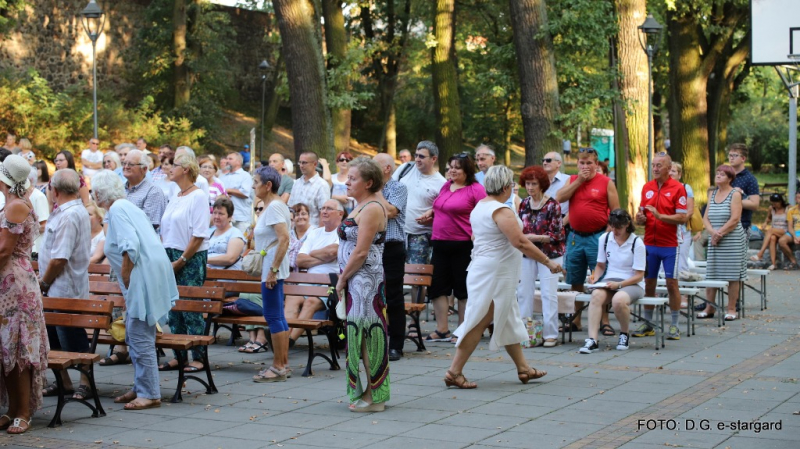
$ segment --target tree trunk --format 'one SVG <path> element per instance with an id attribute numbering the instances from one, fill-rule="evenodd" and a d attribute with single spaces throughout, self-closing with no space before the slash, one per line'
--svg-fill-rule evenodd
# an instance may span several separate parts
<path id="1" fill-rule="evenodd" d="M 553 133 L 557 130 L 556 121 L 560 113 L 559 98 L 553 45 L 549 34 L 541 31 L 547 27 L 547 16 L 545 0 L 510 0 L 510 14 L 513 27 L 513 36 L 517 57 L 521 98 L 521 111 L 525 140 L 525 165 L 537 165 L 544 154 L 551 151 L 561 152 L 561 139 Z"/>
<path id="2" fill-rule="evenodd" d="M 187 62 L 187 0 L 175 0 L 173 11 L 173 50 L 175 55 L 174 68 L 174 106 L 176 109 L 184 106 L 189 102 L 191 97 L 190 72 Z"/>
<path id="3" fill-rule="evenodd" d="M 710 171 L 708 152 L 708 107 L 706 95 L 707 75 L 703 73 L 703 58 L 700 52 L 701 45 L 697 25 L 692 18 L 669 14 L 667 22 L 669 33 L 669 43 L 670 125 L 671 145 L 673 152 L 684 165 L 683 182 L 691 185 L 695 193 L 695 204 L 703 204 L 707 202 L 707 193 L 710 183 L 709 175 Z"/>
<path id="4" fill-rule="evenodd" d="M 740 42 L 738 46 L 734 49 L 731 41 L 726 45 L 723 55 L 714 67 L 713 76 L 709 79 L 708 86 L 709 128 L 709 146 L 710 166 L 715 167 L 722 163 L 727 162 L 727 155 L 725 150 L 727 145 L 727 129 L 730 118 L 730 105 L 733 93 L 748 74 L 749 70 L 749 64 L 746 60 L 750 44 L 749 36 L 745 36 Z M 746 66 L 740 71 L 742 64 Z"/>
<path id="5" fill-rule="evenodd" d="M 400 62 L 404 53 L 408 35 L 409 23 L 411 8 L 411 0 L 406 0 L 402 12 L 398 15 L 395 11 L 395 0 L 387 0 L 386 4 L 387 12 L 387 29 L 383 40 L 388 46 L 388 50 L 384 52 L 379 52 L 374 55 L 376 59 L 373 64 L 379 75 L 379 93 L 381 101 L 381 112 L 383 119 L 383 127 L 379 144 L 382 149 L 391 156 L 396 157 L 397 150 L 396 114 L 394 103 L 395 94 L 397 89 L 397 80 L 400 68 Z M 399 39 L 395 38 L 399 29 L 400 34 Z"/>
<path id="6" fill-rule="evenodd" d="M 642 186 L 647 182 L 648 122 L 648 65 L 647 56 L 642 50 L 639 40 L 639 31 L 637 27 L 646 19 L 646 0 L 615 0 L 615 5 L 619 29 L 616 43 L 619 77 L 618 81 L 622 105 L 616 110 L 620 119 L 616 142 L 621 148 L 617 153 L 626 156 L 617 161 L 615 170 L 621 206 L 630 212 L 637 210 L 641 197 Z"/>
<path id="7" fill-rule="evenodd" d="M 325 87 L 324 66 L 320 43 L 317 39 L 315 29 L 318 25 L 314 20 L 315 14 L 313 6 L 308 0 L 273 0 L 273 5 L 278 21 L 282 44 L 282 54 L 285 60 L 291 98 L 292 126 L 296 161 L 302 152 L 311 151 L 322 157 L 332 160 L 334 155 L 333 148 L 333 140 L 330 115 L 325 102 Z"/>
<path id="8" fill-rule="evenodd" d="M 266 87 L 265 114 L 264 122 L 265 140 L 270 141 L 271 133 L 276 121 L 280 105 L 280 96 L 276 90 L 278 83 L 278 78 L 280 73 L 283 69 L 283 58 L 281 54 L 278 59 L 274 67 L 274 71 L 268 80 L 269 82 Z"/>
<path id="9" fill-rule="evenodd" d="M 326 49 L 331 58 L 327 59 L 329 69 L 335 69 L 347 56 L 347 37 L 342 9 L 342 4 L 340 0 L 322 0 L 322 8 L 324 20 Z M 337 153 L 347 151 L 350 143 L 351 123 L 351 109 L 332 109 L 331 116 L 335 148 Z M 344 88 L 349 90 L 349 85 Z"/>
<path id="10" fill-rule="evenodd" d="M 462 148 L 462 127 L 458 87 L 455 48 L 454 42 L 455 36 L 455 0 L 436 0 L 434 31 L 436 46 L 432 50 L 432 73 L 434 100 L 434 106 L 436 114 L 436 142 L 440 152 L 439 161 L 447 160 L 450 156 L 459 153 Z M 444 167 L 444 163 L 440 163 L 440 167 Z"/>

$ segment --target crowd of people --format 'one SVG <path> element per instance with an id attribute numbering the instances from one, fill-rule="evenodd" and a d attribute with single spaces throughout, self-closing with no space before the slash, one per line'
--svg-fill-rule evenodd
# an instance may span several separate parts
<path id="1" fill-rule="evenodd" d="M 352 412 L 381 412 L 390 398 L 389 362 L 402 359 L 407 327 L 404 309 L 403 264 L 433 264 L 432 286 L 411 296 L 432 302 L 437 326 L 424 340 L 455 343 L 456 353 L 443 379 L 447 387 L 476 388 L 463 374 L 464 367 L 488 327 L 491 349 L 506 348 L 523 384 L 547 374 L 527 364 L 520 344 L 529 338 L 535 291 L 540 290 L 544 347 L 558 345 L 558 280 L 562 273 L 575 292 L 593 287 L 583 354 L 598 351 L 600 336 L 617 336 L 607 317 L 611 307 L 620 326 L 616 349 L 628 350 L 630 337 L 653 336 L 652 309 L 644 311 L 645 320 L 636 330 L 629 329 L 631 303 L 644 296 L 654 296 L 658 278 L 665 277 L 671 315 L 667 339 L 680 340 L 678 321 L 684 304 L 677 285 L 680 273 L 687 271 L 690 242 L 708 235 L 707 279 L 729 281 L 727 320 L 737 320 L 736 299 L 746 273 L 747 245 L 752 216 L 759 203 L 758 183 L 745 166 L 747 147 L 736 143 L 729 148 L 729 164 L 719 165 L 701 224 L 691 224 L 696 209 L 692 188 L 680 181 L 683 168 L 663 152 L 652 158 L 653 179 L 643 187 L 635 215 L 621 208 L 615 184 L 591 147 L 577 152 L 577 175 L 564 175 L 560 153 L 545 153 L 540 165 L 525 167 L 518 179 L 527 194 L 520 199 L 512 170 L 495 162 L 495 150 L 487 144 L 440 162 L 438 148 L 431 140 L 399 153 L 400 165 L 389 154 L 355 158 L 347 151 L 336 154 L 334 174 L 329 163 L 311 151 L 299 155 L 295 180 L 293 163 L 276 152 L 250 173 L 240 152 L 231 152 L 219 160 L 213 155 L 196 156 L 191 147 L 163 145 L 151 153 L 144 138 L 102 153 L 95 137 L 80 154 L 81 172 L 69 150 L 56 154 L 53 174 L 22 139 L 18 155 L 0 148 L 0 191 L 5 207 L 0 212 L 0 276 L 14 275 L 17 282 L 0 296 L 0 314 L 11 323 L 1 330 L 4 375 L 0 381 L 0 402 L 10 408 L 0 419 L 0 428 L 22 434 L 45 396 L 57 395 L 57 387 L 44 385 L 43 373 L 49 348 L 80 352 L 90 350 L 85 330 L 61 327 L 45 328 L 41 297 L 89 298 L 88 264 L 109 263 L 126 299 L 126 342 L 100 364 L 134 363 L 133 389 L 114 399 L 130 411 L 161 406 L 158 372 L 180 369 L 179 360 L 187 360 L 184 372 L 206 370 L 200 348 L 158 364 L 154 343 L 157 323 L 167 324 L 173 333 L 200 335 L 205 331 L 202 314 L 171 311 L 180 286 L 202 286 L 208 269 L 240 270 L 248 250 L 262 255 L 261 294 L 243 294 L 225 306 L 225 313 L 264 316 L 267 326 L 248 326 L 248 341 L 238 349 L 247 354 L 273 349 L 273 363 L 253 377 L 254 382 L 283 382 L 292 376 L 288 355 L 302 331 L 290 328 L 286 319 L 310 318 L 327 308 L 324 298 L 283 296 L 283 284 L 292 271 L 338 274 L 335 291 L 346 304 L 347 392 Z M 800 215 L 780 198 L 772 198 L 763 250 L 783 250 L 796 268 L 789 246 L 800 242 L 794 230 Z M 64 371 L 63 387 L 78 399 L 90 399 L 92 392 L 84 375 L 76 388 Z M 696 317 L 713 318 L 715 290 L 708 289 L 709 304 Z M 562 326 L 582 331 L 582 316 Z M 448 314 L 458 313 L 458 328 L 449 330 Z M 362 385 L 360 359 L 368 385 Z M 644 236 L 636 235 L 636 226 L 644 226 Z M 446 178 L 437 169 L 446 162 Z M 30 260 L 39 260 L 38 275 Z"/>

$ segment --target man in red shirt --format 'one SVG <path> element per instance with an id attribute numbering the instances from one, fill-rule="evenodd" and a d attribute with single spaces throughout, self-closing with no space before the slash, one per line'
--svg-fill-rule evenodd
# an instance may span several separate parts
<path id="1" fill-rule="evenodd" d="M 653 179 L 643 186 L 640 207 L 636 217 L 637 224 L 645 226 L 645 243 L 647 251 L 647 266 L 645 276 L 645 296 L 654 296 L 659 272 L 662 265 L 664 269 L 671 313 L 671 319 L 667 339 L 680 340 L 680 332 L 677 325 L 680 312 L 680 296 L 677 276 L 678 272 L 679 234 L 678 225 L 686 223 L 689 218 L 687 211 L 687 195 L 683 184 L 673 179 L 669 175 L 672 162 L 670 156 L 665 152 L 657 153 L 652 162 Z M 646 321 L 631 336 L 638 337 L 655 335 L 655 331 Z M 652 322 L 653 306 L 645 306 L 645 319 Z"/>
<path id="2" fill-rule="evenodd" d="M 571 229 L 566 241 L 566 254 L 564 267 L 567 272 L 567 281 L 574 291 L 584 291 L 587 269 L 595 267 L 598 250 L 598 241 L 600 234 L 606 231 L 610 211 L 619 208 L 618 194 L 615 185 L 608 177 L 597 173 L 598 155 L 594 148 L 581 148 L 578 154 L 579 175 L 572 175 L 567 183 L 556 193 L 556 200 L 561 203 L 570 201 L 568 223 Z M 614 335 L 614 331 L 608 325 L 608 316 L 604 308 L 601 330 L 606 335 Z M 581 311 L 577 312 L 572 323 L 572 331 L 581 331 Z"/>

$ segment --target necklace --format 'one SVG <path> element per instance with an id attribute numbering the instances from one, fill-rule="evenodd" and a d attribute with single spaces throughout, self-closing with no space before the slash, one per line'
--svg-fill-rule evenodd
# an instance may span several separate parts
<path id="1" fill-rule="evenodd" d="M 193 184 L 187 188 L 181 191 L 178 195 L 179 196 L 184 196 L 184 193 L 196 186 Z"/>
<path id="2" fill-rule="evenodd" d="M 534 203 L 535 199 L 531 196 L 531 208 L 537 210 L 541 208 L 546 199 L 547 198 L 543 195 L 541 199 L 537 201 L 539 202 L 538 203 Z"/>

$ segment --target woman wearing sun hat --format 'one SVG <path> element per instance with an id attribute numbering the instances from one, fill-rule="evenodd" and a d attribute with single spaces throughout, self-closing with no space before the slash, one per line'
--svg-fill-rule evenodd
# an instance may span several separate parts
<path id="1" fill-rule="evenodd" d="M 0 327 L 0 366 L 3 374 L 0 378 L 0 407 L 8 406 L 8 410 L 0 418 L 0 430 L 6 430 L 10 434 L 21 434 L 28 430 L 33 412 L 42 406 L 43 374 L 47 367 L 47 354 L 49 350 L 39 283 L 31 265 L 30 257 L 34 240 L 38 234 L 39 223 L 31 204 L 24 196 L 30 184 L 28 177 L 30 166 L 24 158 L 10 154 L 0 166 L 0 191 L 6 198 L 5 208 L 0 211 L 0 280 L 4 280 L 0 286 L 0 314 L 5 322 Z M 6 283 L 9 278 L 14 280 Z"/>

